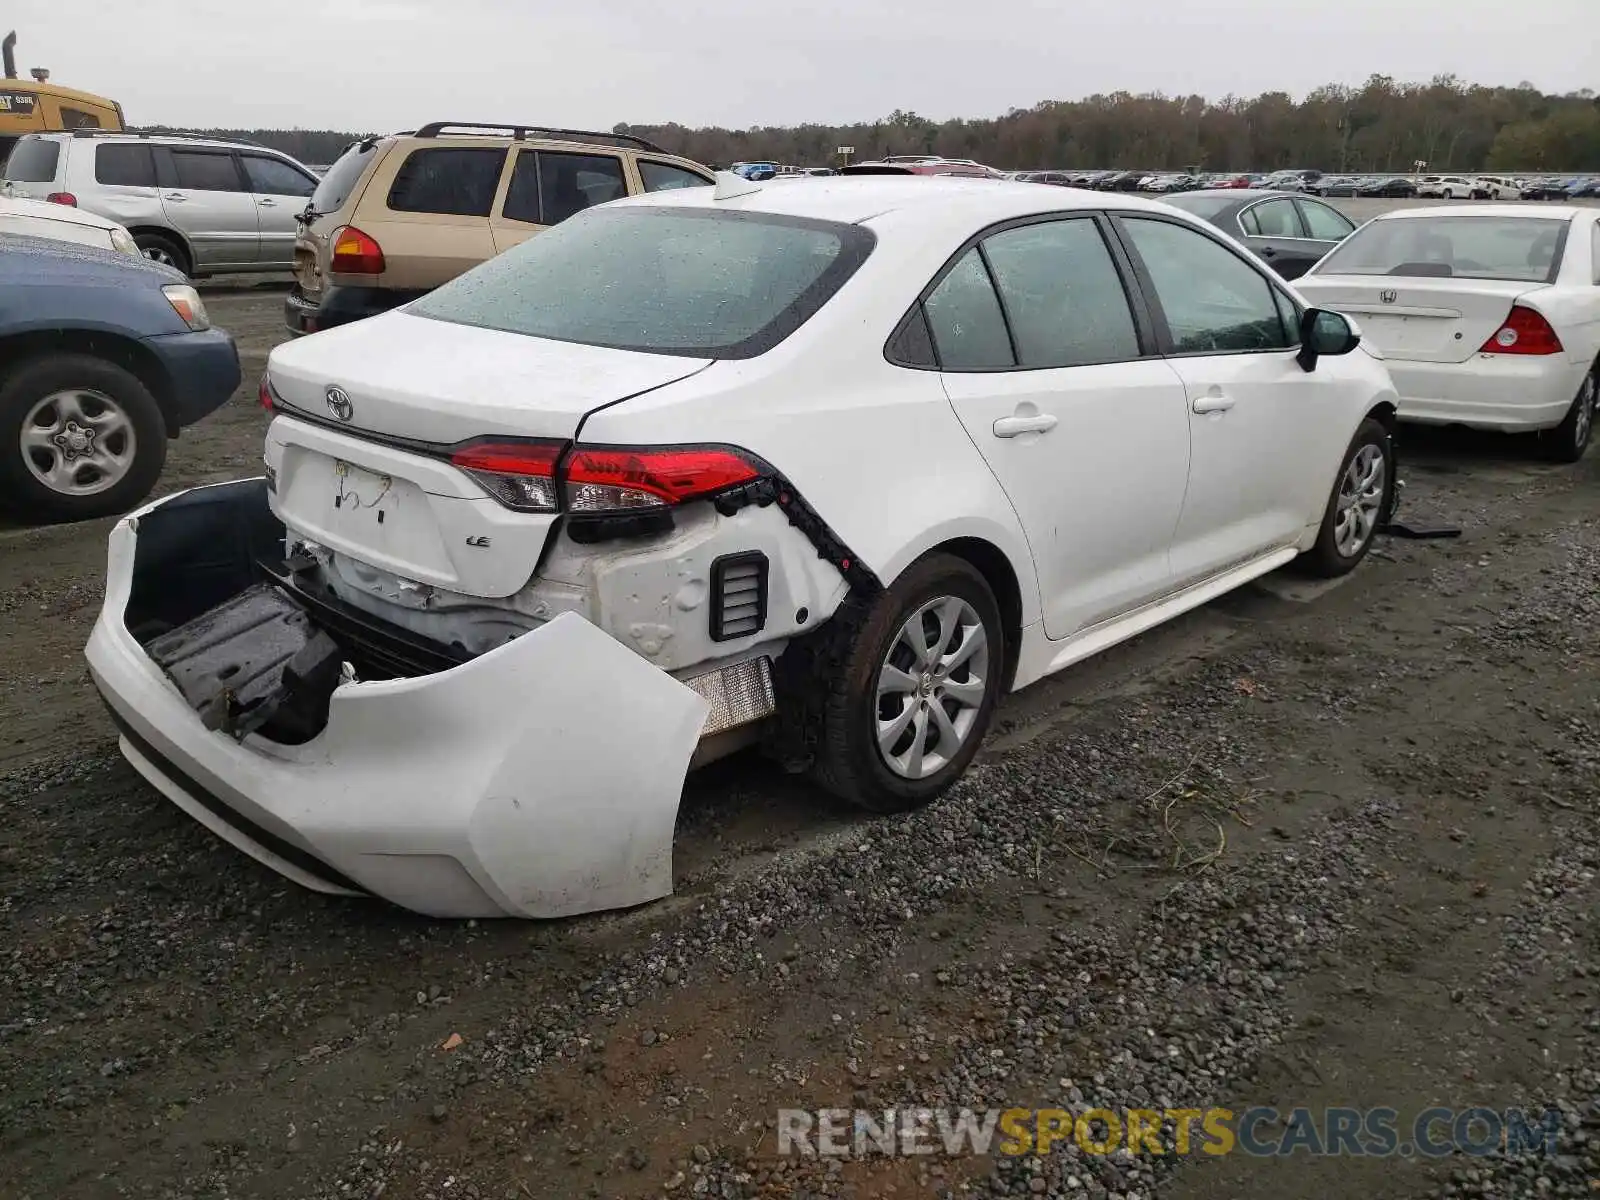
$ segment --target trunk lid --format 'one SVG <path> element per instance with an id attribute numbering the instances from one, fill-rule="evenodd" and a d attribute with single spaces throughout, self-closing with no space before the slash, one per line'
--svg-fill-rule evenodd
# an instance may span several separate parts
<path id="1" fill-rule="evenodd" d="M 351 415 L 339 425 L 358 437 L 363 432 L 445 446 L 485 435 L 546 438 L 571 438 L 585 415 L 599 407 L 655 389 L 697 373 L 713 360 L 610 349 L 466 326 L 396 311 L 283 344 L 272 352 L 268 369 L 274 387 L 286 405 L 325 420 L 331 417 L 326 391 L 335 385 L 345 391 Z"/>
<path id="2" fill-rule="evenodd" d="M 1349 275 L 1303 277 L 1296 286 L 1314 304 L 1353 316 L 1365 337 L 1390 360 L 1455 363 L 1470 360 L 1504 323 L 1514 302 L 1548 287 L 1523 281 L 1468 280 L 1444 278 Z"/>
<path id="3" fill-rule="evenodd" d="M 443 447 L 482 436 L 569 439 L 590 411 L 696 374 L 711 360 L 618 351 L 456 325 L 396 312 L 278 346 L 269 362 L 269 375 L 284 410 L 268 437 L 267 459 L 276 476 L 274 508 L 289 529 L 358 561 L 409 581 L 486 599 L 512 596 L 530 580 L 557 515 L 514 511 L 495 501 L 471 476 L 450 464 Z M 373 589 L 405 604 L 406 595 L 388 596 L 393 581 L 374 580 Z M 295 420 L 297 409 L 323 424 Z M 330 387 L 344 393 L 329 405 Z"/>

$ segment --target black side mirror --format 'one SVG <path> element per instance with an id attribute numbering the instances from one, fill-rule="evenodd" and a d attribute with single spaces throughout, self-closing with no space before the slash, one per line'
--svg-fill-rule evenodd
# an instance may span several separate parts
<path id="1" fill-rule="evenodd" d="M 1359 345 L 1360 337 L 1347 318 L 1336 312 L 1311 308 L 1302 315 L 1300 326 L 1300 350 L 1296 360 L 1306 373 L 1314 370 L 1318 359 L 1323 356 L 1341 356 L 1351 353 Z"/>

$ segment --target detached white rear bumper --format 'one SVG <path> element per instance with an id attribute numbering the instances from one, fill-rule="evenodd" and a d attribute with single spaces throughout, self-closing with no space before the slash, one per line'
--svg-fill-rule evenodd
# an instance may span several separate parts
<path id="1" fill-rule="evenodd" d="M 324 892 L 373 894 L 409 909 L 437 917 L 557 917 L 640 904 L 670 894 L 672 841 L 682 785 L 709 709 L 705 699 L 571 612 L 486 654 L 445 671 L 416 678 L 346 684 L 333 691 L 325 730 L 299 747 L 211 731 L 124 624 L 137 576 L 140 524 L 177 499 L 192 507 L 235 484 L 168 497 L 121 520 L 110 536 L 105 602 L 86 651 L 91 673 L 122 732 L 122 751 L 137 770 L 180 807 L 234 846 L 298 883 Z M 170 544 L 160 583 L 172 580 Z"/>

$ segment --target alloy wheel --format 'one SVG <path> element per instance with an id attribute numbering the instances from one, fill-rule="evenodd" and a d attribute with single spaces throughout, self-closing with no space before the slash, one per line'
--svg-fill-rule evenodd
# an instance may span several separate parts
<path id="1" fill-rule="evenodd" d="M 1586 378 L 1582 386 L 1578 397 L 1573 430 L 1573 445 L 1580 449 L 1585 446 L 1590 436 L 1596 406 L 1597 392 L 1597 375 L 1592 371 Z"/>
<path id="2" fill-rule="evenodd" d="M 1341 480 L 1338 496 L 1334 535 L 1337 552 L 1346 559 L 1356 557 L 1375 533 L 1383 504 L 1387 479 L 1387 467 L 1382 447 L 1369 443 L 1362 446 L 1352 458 Z"/>
<path id="3" fill-rule="evenodd" d="M 106 491 L 122 480 L 134 463 L 137 445 L 133 422 L 120 405 L 106 394 L 84 388 L 55 392 L 31 406 L 21 425 L 20 448 L 29 472 L 48 489 L 64 496 L 90 496 Z"/>
<path id="4" fill-rule="evenodd" d="M 984 625 L 974 606 L 960 597 L 941 596 L 922 605 L 908 617 L 890 644 L 878 673 L 876 703 L 876 740 L 885 765 L 895 774 L 909 780 L 925 779 L 947 766 L 973 734 L 985 697 L 989 666 L 989 644 Z"/>

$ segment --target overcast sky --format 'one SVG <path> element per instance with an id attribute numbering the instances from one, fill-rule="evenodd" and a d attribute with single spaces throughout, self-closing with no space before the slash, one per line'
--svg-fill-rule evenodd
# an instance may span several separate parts
<path id="1" fill-rule="evenodd" d="M 992 116 L 1037 102 L 1119 90 L 1219 95 L 1283 89 L 1298 95 L 1326 81 L 1358 84 L 1375 71 L 1414 81 L 1450 71 L 1472 82 L 1513 85 L 1525 79 L 1551 92 L 1600 86 L 1600 0 L 1105 0 L 900 0 L 581 0 L 310 0 L 304 4 L 249 0 L 0 0 L 0 30 L 17 29 L 19 67 L 48 66 L 55 81 L 121 100 L 130 122 L 220 127 L 301 127 L 383 132 L 432 119 L 511 120 L 600 128 L 622 121 L 731 126 L 870 120 L 902 107 L 932 118 Z"/>

